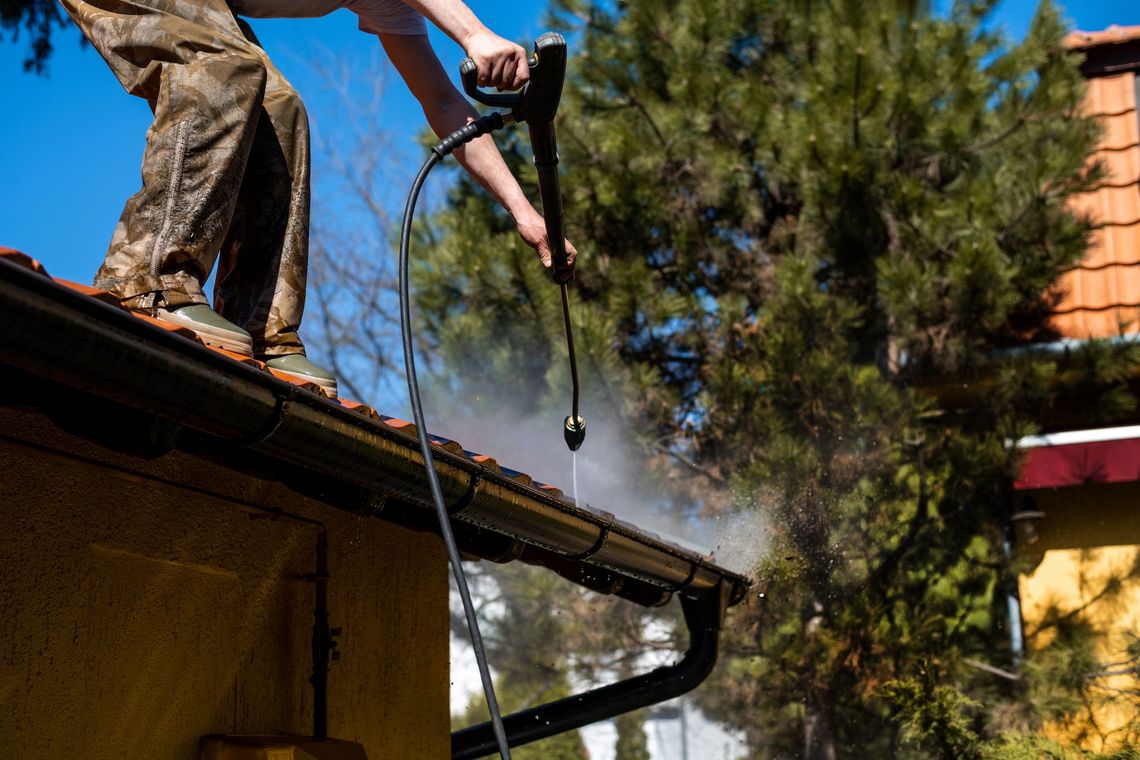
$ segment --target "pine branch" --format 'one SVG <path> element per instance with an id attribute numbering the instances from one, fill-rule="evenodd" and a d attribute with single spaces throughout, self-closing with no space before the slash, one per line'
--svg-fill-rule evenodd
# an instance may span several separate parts
<path id="1" fill-rule="evenodd" d="M 971 667 L 990 674 L 1012 681 L 1020 681 L 1023 675 L 994 666 L 972 658 L 963 658 L 963 663 Z"/>
<path id="2" fill-rule="evenodd" d="M 702 476 L 721 487 L 728 488 L 729 484 L 724 478 L 699 465 L 690 459 L 668 447 L 659 443 L 655 443 L 651 445 L 654 450 L 667 455 L 694 472 Z"/>
<path id="3" fill-rule="evenodd" d="M 893 575 L 902 559 L 911 549 L 928 520 L 929 501 L 926 486 L 925 466 L 922 450 L 922 440 L 911 442 L 916 452 L 916 465 L 919 481 L 916 510 L 908 525 L 907 533 L 872 572 L 868 584 L 869 588 L 877 589 L 885 586 L 887 579 Z"/>

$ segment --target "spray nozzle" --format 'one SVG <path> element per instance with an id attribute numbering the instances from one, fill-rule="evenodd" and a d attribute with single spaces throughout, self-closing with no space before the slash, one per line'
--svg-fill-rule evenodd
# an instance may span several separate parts
<path id="1" fill-rule="evenodd" d="M 571 414 L 566 417 L 564 421 L 564 438 L 568 447 L 572 451 L 578 450 L 584 441 L 586 429 L 586 424 L 583 417 Z"/>

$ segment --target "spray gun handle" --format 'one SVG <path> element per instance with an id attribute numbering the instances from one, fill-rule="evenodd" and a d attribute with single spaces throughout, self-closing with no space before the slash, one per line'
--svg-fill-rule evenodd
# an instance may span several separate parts
<path id="1" fill-rule="evenodd" d="M 466 94 L 474 100 L 484 105 L 495 108 L 507 108 L 514 109 L 523 103 L 523 92 L 509 93 L 488 93 L 478 89 L 478 71 L 474 60 L 468 57 L 463 60 L 460 65 L 460 76 L 463 88 Z M 537 58 L 533 55 L 528 62 L 531 69 L 537 65 Z"/>
<path id="2" fill-rule="evenodd" d="M 470 57 L 460 64 L 460 75 L 463 88 L 469 97 L 487 106 L 512 109 L 511 116 L 515 122 L 526 122 L 529 128 L 536 170 L 538 174 L 541 205 L 552 255 L 553 281 L 558 284 L 566 284 L 574 278 L 574 267 L 568 262 L 563 225 L 563 201 L 559 185 L 557 144 L 554 122 L 562 92 L 567 58 L 567 44 L 561 34 L 549 32 L 535 40 L 533 54 L 528 62 L 531 71 L 530 82 L 517 93 L 490 94 L 479 90 L 477 65 Z"/>

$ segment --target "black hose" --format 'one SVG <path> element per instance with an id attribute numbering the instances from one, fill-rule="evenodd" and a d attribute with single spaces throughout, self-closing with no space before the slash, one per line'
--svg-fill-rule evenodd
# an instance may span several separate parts
<path id="1" fill-rule="evenodd" d="M 477 620 L 435 467 L 423 414 L 415 367 L 411 325 L 408 264 L 411 228 L 415 205 L 422 187 L 431 169 L 455 148 L 481 135 L 503 126 L 502 115 L 495 113 L 481 118 L 454 132 L 434 147 L 431 154 L 420 169 L 408 198 L 401 232 L 399 258 L 399 289 L 402 338 L 410 400 L 431 492 L 441 531 L 461 599 L 500 756 L 504 760 L 510 760 L 510 751 L 495 693 Z"/>

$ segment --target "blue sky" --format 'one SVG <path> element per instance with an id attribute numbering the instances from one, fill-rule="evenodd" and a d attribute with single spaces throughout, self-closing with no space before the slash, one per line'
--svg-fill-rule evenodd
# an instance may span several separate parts
<path id="1" fill-rule="evenodd" d="M 0 41 L 0 90 L 5 108 L 0 123 L 0 172 L 6 192 L 0 207 L 0 245 L 18 248 L 40 259 L 54 275 L 88 283 L 100 261 L 124 201 L 139 185 L 139 162 L 150 113 L 144 101 L 126 95 L 94 50 L 78 46 L 78 33 L 69 27 L 58 34 L 48 77 L 23 74 L 20 65 L 26 50 L 23 42 Z M 260 20 L 253 25 L 270 56 L 305 98 L 317 133 L 335 135 L 337 113 L 336 98 L 308 62 L 342 56 L 363 72 L 380 52 L 377 40 L 356 30 L 355 17 L 346 10 L 321 19 Z M 469 6 L 494 30 L 506 37 L 524 41 L 540 34 L 546 4 L 509 3 L 492 0 L 473 0 Z M 1065 5 L 1066 13 L 1079 29 L 1101 29 L 1113 23 L 1140 24 L 1140 5 L 1112 0 L 1088 0 Z M 384 91 L 383 110 L 392 117 L 408 148 L 424 126 L 421 113 L 398 81 Z M 1037 3 L 1029 0 L 1005 0 L 994 21 L 1016 37 L 1022 35 Z M 432 29 L 432 41 L 449 71 L 455 72 L 463 53 L 450 39 Z M 416 167 L 409 162 L 407 172 L 409 185 Z"/>

